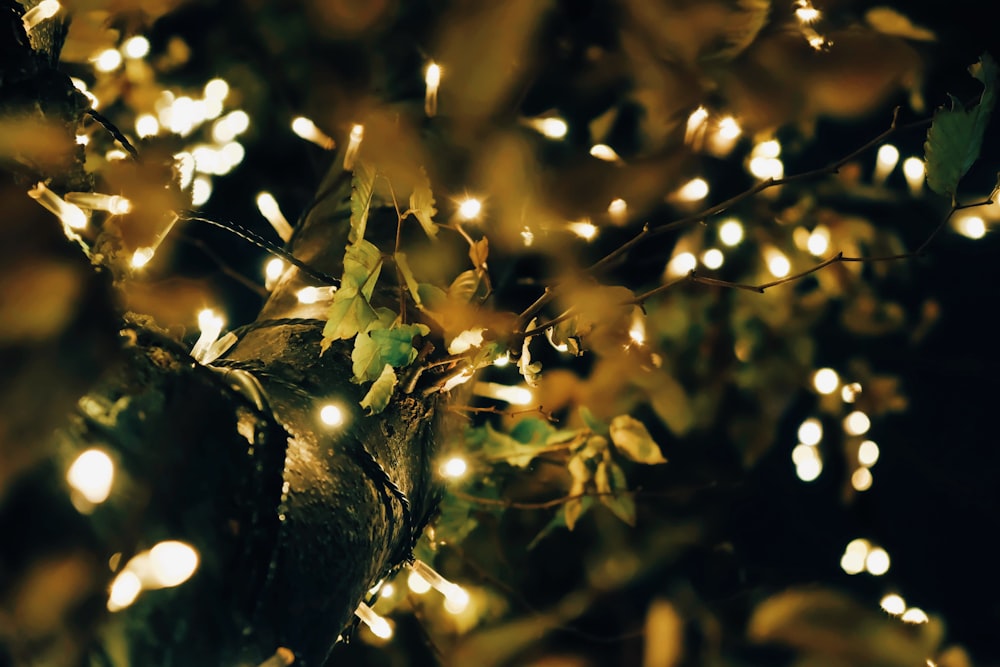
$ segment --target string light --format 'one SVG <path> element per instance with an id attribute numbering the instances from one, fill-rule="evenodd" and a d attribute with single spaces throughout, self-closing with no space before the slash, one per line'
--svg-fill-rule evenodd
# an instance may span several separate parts
<path id="1" fill-rule="evenodd" d="M 877 152 L 875 169 L 873 177 L 874 184 L 883 185 L 898 163 L 900 155 L 899 151 L 893 144 L 883 144 Z"/>
<path id="2" fill-rule="evenodd" d="M 157 135 L 160 129 L 159 122 L 154 114 L 141 114 L 136 118 L 135 125 L 136 133 L 140 138 L 144 138 Z"/>
<path id="3" fill-rule="evenodd" d="M 681 252 L 674 256 L 667 265 L 667 273 L 668 277 L 678 277 L 686 275 L 696 268 L 697 264 L 697 259 L 691 252 Z"/>
<path id="4" fill-rule="evenodd" d="M 124 215 L 130 213 L 133 207 L 131 201 L 124 197 L 116 195 L 110 195 L 97 193 L 77 192 L 67 192 L 64 199 L 71 204 L 93 210 L 99 210 L 106 211 L 114 215 Z"/>
<path id="5" fill-rule="evenodd" d="M 206 100 L 212 100 L 222 102 L 226 99 L 230 91 L 229 85 L 224 79 L 218 78 L 214 78 L 207 82 L 203 89 L 203 95 Z"/>
<path id="6" fill-rule="evenodd" d="M 871 574 L 875 576 L 881 576 L 888 572 L 890 565 L 890 559 L 888 553 L 882 547 L 875 547 L 868 552 L 865 558 L 865 569 Z"/>
<path id="7" fill-rule="evenodd" d="M 859 574 L 865 570 L 865 562 L 871 548 L 871 544 L 866 539 L 858 538 L 848 543 L 840 562 L 841 567 L 845 573 L 852 575 Z"/>
<path id="8" fill-rule="evenodd" d="M 701 259 L 703 264 L 708 268 L 714 270 L 718 269 L 724 264 L 724 255 L 721 250 L 714 248 L 709 248 L 703 252 Z"/>
<path id="9" fill-rule="evenodd" d="M 823 431 L 821 422 L 816 417 L 810 417 L 803 421 L 798 428 L 797 434 L 799 442 L 808 445 L 816 445 L 822 440 Z"/>
<path id="10" fill-rule="evenodd" d="M 146 56 L 150 51 L 150 44 L 147 38 L 138 34 L 124 41 L 120 50 L 125 57 L 131 59 L 140 59 Z"/>
<path id="11" fill-rule="evenodd" d="M 335 147 L 335 141 L 328 135 L 319 129 L 312 120 L 303 116 L 298 116 L 292 120 L 291 128 L 294 133 L 301 138 L 311 142 L 327 150 L 333 150 Z"/>
<path id="12" fill-rule="evenodd" d="M 212 183 L 210 179 L 204 176 L 198 176 L 193 179 L 191 186 L 191 193 L 192 205 L 196 207 L 204 205 L 210 199 L 212 192 Z"/>
<path id="13" fill-rule="evenodd" d="M 687 182 L 676 191 L 675 196 L 677 200 L 684 202 L 695 202 L 703 199 L 709 194 L 709 186 L 706 180 L 702 178 L 694 178 Z"/>
<path id="14" fill-rule="evenodd" d="M 730 218 L 722 222 L 719 228 L 718 233 L 720 242 L 726 246 L 733 247 L 739 244 L 742 240 L 744 236 L 744 232 L 743 227 L 740 221 L 734 218 Z"/>
<path id="15" fill-rule="evenodd" d="M 197 569 L 199 564 L 199 554 L 190 544 L 174 540 L 158 542 L 148 553 L 149 572 L 147 577 L 143 577 L 143 587 L 147 589 L 173 587 L 180 585 L 189 579 Z"/>
<path id="16" fill-rule="evenodd" d="M 852 486 L 856 491 L 863 492 L 869 489 L 873 483 L 873 476 L 869 469 L 865 467 L 860 467 L 854 471 L 851 477 L 851 482 Z"/>
<path id="17" fill-rule="evenodd" d="M 789 259 L 780 251 L 776 248 L 772 247 L 764 247 L 764 253 L 769 272 L 776 278 L 784 278 L 791 272 L 791 265 Z"/>
<path id="18" fill-rule="evenodd" d="M 92 448 L 83 452 L 76 458 L 68 469 L 66 479 L 72 489 L 78 493 L 88 502 L 94 505 L 102 504 L 109 496 L 113 484 L 115 472 L 114 464 L 109 455 L 101 449 Z"/>
<path id="19" fill-rule="evenodd" d="M 689 115 L 687 120 L 685 134 L 685 144 L 690 145 L 698 149 L 702 142 L 709 115 L 707 110 L 704 106 L 700 106 Z"/>
<path id="20" fill-rule="evenodd" d="M 191 356 L 198 362 L 203 363 L 209 349 L 218 339 L 224 326 L 225 322 L 223 318 L 215 313 L 212 309 L 205 309 L 200 311 L 198 315 L 198 323 L 201 332 L 199 338 L 192 349 Z"/>
<path id="21" fill-rule="evenodd" d="M 532 119 L 528 121 L 528 125 L 549 139 L 564 139 L 568 132 L 568 126 L 565 120 L 561 118 L 553 116 L 548 117 Z"/>
<path id="22" fill-rule="evenodd" d="M 277 283 L 284 273 L 286 267 L 284 261 L 279 258 L 271 258 L 265 265 L 264 271 L 265 277 L 265 288 L 270 291 Z"/>
<path id="23" fill-rule="evenodd" d="M 839 376 L 835 370 L 831 368 L 820 368 L 813 375 L 813 386 L 818 393 L 825 395 L 829 395 L 836 391 L 840 384 L 840 380 Z"/>
<path id="24" fill-rule="evenodd" d="M 357 157 L 364 134 L 364 127 L 360 124 L 354 124 L 349 135 L 348 145 L 345 151 L 343 169 L 350 171 L 353 167 Z"/>
<path id="25" fill-rule="evenodd" d="M 368 627 L 375 636 L 384 639 L 388 639 L 392 637 L 393 631 L 391 626 L 387 620 L 377 614 L 363 602 L 360 602 L 354 614 Z"/>
<path id="26" fill-rule="evenodd" d="M 107 607 L 110 612 L 115 612 L 128 607 L 135 601 L 142 589 L 142 583 L 138 576 L 133 572 L 126 569 L 119 573 L 115 578 L 111 585 Z"/>
<path id="27" fill-rule="evenodd" d="M 323 286 L 319 287 L 313 286 L 307 286 L 300 289 L 296 292 L 296 296 L 299 303 L 306 305 L 310 305 L 327 301 L 332 300 L 337 288 L 336 286 Z"/>
<path id="28" fill-rule="evenodd" d="M 637 345 L 644 345 L 646 338 L 646 332 L 645 319 L 641 314 L 640 309 L 634 309 L 629 330 L 629 337 L 632 342 Z"/>
<path id="29" fill-rule="evenodd" d="M 903 598 L 899 594 L 886 594 L 881 600 L 880 603 L 881 608 L 887 613 L 894 616 L 900 616 L 906 609 L 906 604 Z"/>
<path id="30" fill-rule="evenodd" d="M 437 114 L 438 98 L 438 90 L 441 78 L 442 69 L 438 64 L 431 62 L 427 67 L 425 73 L 425 82 L 426 86 L 425 101 L 425 112 L 428 117 L 433 117 Z"/>
<path id="31" fill-rule="evenodd" d="M 152 259 L 154 257 L 155 251 L 152 247 L 140 247 L 134 251 L 130 260 L 130 264 L 133 269 L 140 269 L 146 266 Z"/>
<path id="32" fill-rule="evenodd" d="M 614 222 L 621 223 L 625 221 L 628 207 L 626 201 L 621 198 L 616 198 L 609 203 L 608 210 L 609 215 Z"/>
<path id="33" fill-rule="evenodd" d="M 807 243 L 807 249 L 813 255 L 818 257 L 824 255 L 828 252 L 830 245 L 830 230 L 824 225 L 818 225 L 809 236 Z"/>
<path id="34" fill-rule="evenodd" d="M 256 204 L 261 214 L 271 225 L 280 238 L 287 243 L 291 238 L 294 230 L 282 212 L 277 202 L 271 193 L 265 191 L 258 194 L 256 198 Z"/>
<path id="35" fill-rule="evenodd" d="M 447 580 L 425 563 L 418 559 L 410 565 L 411 570 L 415 572 L 441 594 L 445 596 L 445 608 L 449 613 L 456 614 L 462 613 L 468 605 L 470 600 L 468 593 L 461 587 Z"/>
<path id="36" fill-rule="evenodd" d="M 783 175 L 783 164 L 781 160 L 777 158 L 765 157 L 752 157 L 749 162 L 748 169 L 752 175 L 761 180 L 772 179 L 780 179 Z"/>
<path id="37" fill-rule="evenodd" d="M 855 382 L 854 383 L 846 384 L 841 388 L 841 397 L 844 403 L 854 403 L 857 397 L 862 391 L 861 383 Z"/>
<path id="38" fill-rule="evenodd" d="M 590 222 L 589 220 L 583 220 L 585 221 L 571 222 L 566 225 L 570 231 L 579 237 L 585 240 L 590 241 L 594 239 L 598 232 L 598 227 Z"/>
<path id="39" fill-rule="evenodd" d="M 457 212 L 459 217 L 465 221 L 471 221 L 476 219 L 480 216 L 482 209 L 482 203 L 479 199 L 472 197 L 467 197 L 458 203 Z"/>
<path id="40" fill-rule="evenodd" d="M 902 167 L 904 175 L 910 191 L 913 196 L 918 196 L 922 191 L 925 174 L 925 166 L 922 160 L 916 157 L 910 157 L 903 161 Z"/>
<path id="41" fill-rule="evenodd" d="M 800 461 L 796 463 L 796 474 L 799 479 L 804 482 L 811 482 L 817 479 L 821 475 L 823 467 L 822 461 L 816 448 L 807 446 L 808 450 L 808 456 L 800 455 Z"/>
<path id="42" fill-rule="evenodd" d="M 340 406 L 330 403 L 322 406 L 319 413 L 320 421 L 327 426 L 336 427 L 343 425 L 345 421 L 343 411 Z"/>
<path id="43" fill-rule="evenodd" d="M 431 590 L 431 584 L 418 573 L 415 571 L 411 570 L 407 579 L 407 585 L 410 590 L 417 595 L 421 595 Z"/>
<path id="44" fill-rule="evenodd" d="M 865 434 L 869 429 L 871 425 L 870 419 L 864 412 L 858 411 L 854 411 L 845 417 L 843 423 L 844 430 L 848 435 L 855 436 L 859 436 Z"/>
<path id="45" fill-rule="evenodd" d="M 27 192 L 29 196 L 58 217 L 62 223 L 67 236 L 71 238 L 79 238 L 73 230 L 82 230 L 86 228 L 88 221 L 87 215 L 77 206 L 68 202 L 52 191 L 42 182 L 39 182 Z"/>
<path id="46" fill-rule="evenodd" d="M 878 460 L 880 453 L 878 445 L 873 440 L 865 440 L 859 445 L 858 454 L 858 461 L 862 466 L 870 467 L 874 465 Z"/>
<path id="47" fill-rule="evenodd" d="M 821 15 L 820 11 L 813 7 L 809 0 L 798 0 L 797 4 L 796 16 L 801 23 L 808 24 L 813 23 L 819 19 Z"/>
<path id="48" fill-rule="evenodd" d="M 41 22 L 51 18 L 61 9 L 60 3 L 56 0 L 43 0 L 39 4 L 25 12 L 22 18 L 23 25 L 26 33 L 30 34 L 34 28 L 38 26 Z"/>
<path id="49" fill-rule="evenodd" d="M 250 122 L 249 116 L 244 110 L 234 110 L 218 119 L 213 123 L 211 132 L 213 140 L 221 144 L 231 141 L 248 130 Z"/>
<path id="50" fill-rule="evenodd" d="M 479 396 L 507 402 L 512 405 L 528 405 L 532 403 L 534 399 L 533 395 L 530 389 L 524 386 L 512 386 L 491 382 L 476 382 L 473 387 L 473 393 Z"/>
<path id="51" fill-rule="evenodd" d="M 914 607 L 906 610 L 900 618 L 904 622 L 912 624 L 923 624 L 929 622 L 929 617 L 922 609 Z"/>
<path id="52" fill-rule="evenodd" d="M 954 224 L 956 229 L 961 235 L 974 240 L 982 238 L 986 233 L 986 225 L 984 219 L 978 215 L 967 215 L 956 220 Z"/>
<path id="53" fill-rule="evenodd" d="M 95 69 L 100 72 L 108 73 L 113 71 L 120 67 L 123 61 L 122 55 L 118 50 L 109 48 L 96 55 L 93 59 Z"/>
<path id="54" fill-rule="evenodd" d="M 613 163 L 621 163 L 622 161 L 619 155 L 609 146 L 605 144 L 595 144 L 590 149 L 590 155 L 602 161 Z"/>
<path id="55" fill-rule="evenodd" d="M 118 149 L 110 149 L 105 155 L 105 159 L 109 162 L 113 162 L 122 161 L 128 158 L 128 154 L 124 150 Z"/>
<path id="56" fill-rule="evenodd" d="M 500 355 L 493 361 L 493 365 L 497 367 L 504 367 L 510 364 L 510 358 L 509 354 L 505 353 Z"/>
<path id="57" fill-rule="evenodd" d="M 448 459 L 440 466 L 439 470 L 442 475 L 449 478 L 459 478 L 465 475 L 468 469 L 466 461 L 462 457 L 454 456 Z"/>

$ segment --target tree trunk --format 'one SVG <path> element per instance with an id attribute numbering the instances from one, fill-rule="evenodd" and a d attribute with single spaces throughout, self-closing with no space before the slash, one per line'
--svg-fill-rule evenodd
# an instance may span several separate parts
<path id="1" fill-rule="evenodd" d="M 15 274 L 5 262 L 0 278 L 0 359 L 5 360 L 0 395 L 5 401 L 0 426 L 0 598 L 0 664 L 77 665 L 95 653 L 115 665 L 256 665 L 283 646 L 295 652 L 297 665 L 321 665 L 369 587 L 405 561 L 435 502 L 431 472 L 437 398 L 397 392 L 387 409 L 376 417 L 365 416 L 358 403 L 364 391 L 351 382 L 350 342 L 339 342 L 321 355 L 322 308 L 299 306 L 294 293 L 302 283 L 297 269 L 290 269 L 254 323 L 241 329 L 238 342 L 211 368 L 194 362 L 183 345 L 136 317 L 122 325 L 112 316 L 113 290 L 59 234 L 57 221 L 36 213 L 30 230 L 3 249 L 31 249 Z M 3 119 L 34 114 L 50 118 L 58 111 L 65 135 L 72 137 L 81 118 L 70 83 L 20 37 L 3 44 L 0 85 Z M 106 610 L 108 585 L 134 554 L 161 540 L 184 540 L 200 552 L 200 566 L 191 579 L 175 588 L 144 591 L 131 606 L 110 615 Z M 344 215 L 336 215 L 349 193 L 349 179 L 336 168 L 289 247 L 298 258 L 326 273 L 338 276 L 348 227 Z M 11 336 L 16 312 L 9 299 L 36 281 L 41 267 L 70 273 L 81 282 L 58 325 Z M 90 446 L 106 450 L 116 465 L 111 497 L 94 507 L 73 496 L 65 480 L 68 466 Z M 67 178 L 81 179 L 79 154 L 65 168 L 12 165 L 30 185 L 3 190 L 4 199 L 34 204 L 22 193 L 37 179 L 52 178 L 53 190 L 68 189 Z M 326 426 L 318 417 L 325 403 L 338 404 L 345 418 L 341 427 Z M 87 389 L 76 412 L 53 440 L 54 421 Z M 3 6 L 13 29 L 20 29 L 17 4 L 9 0 Z M 6 241 L 15 220 L 0 227 Z"/>

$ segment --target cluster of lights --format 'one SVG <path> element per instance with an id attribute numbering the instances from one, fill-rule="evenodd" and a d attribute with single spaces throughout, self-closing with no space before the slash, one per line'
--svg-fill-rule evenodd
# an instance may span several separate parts
<path id="1" fill-rule="evenodd" d="M 87 214 L 78 206 L 65 200 L 51 190 L 43 183 L 39 182 L 28 191 L 28 195 L 42 206 L 58 217 L 63 226 L 66 236 L 72 240 L 80 240 L 77 232 L 86 228 L 89 220 Z"/>
<path id="2" fill-rule="evenodd" d="M 884 549 L 874 545 L 862 537 L 849 542 L 841 558 L 840 564 L 845 573 L 853 575 L 866 571 L 875 576 L 881 576 L 888 572 L 890 565 L 890 558 L 888 552 Z"/>
<path id="3" fill-rule="evenodd" d="M 199 553 L 190 545 L 180 541 L 170 540 L 159 542 L 147 551 L 135 555 L 118 574 L 111 584 L 107 606 L 108 610 L 112 612 L 119 611 L 131 605 L 143 590 L 153 590 L 178 586 L 188 580 L 197 570 L 199 563 Z"/>
<path id="4" fill-rule="evenodd" d="M 899 595 L 895 593 L 885 595 L 880 602 L 881 608 L 887 613 L 893 616 L 899 617 L 902 621 L 912 624 L 920 624 L 927 623 L 930 619 L 922 609 L 915 607 L 909 607 L 903 598 Z M 930 660 L 927 664 L 932 664 Z"/>
<path id="5" fill-rule="evenodd" d="M 781 151 L 781 144 L 775 139 L 770 139 L 756 144 L 751 151 L 747 163 L 747 170 L 755 177 L 762 180 L 771 179 L 780 179 L 784 174 L 783 164 L 780 159 Z"/>
<path id="6" fill-rule="evenodd" d="M 706 149 L 716 156 L 723 157 L 729 154 L 742 134 L 742 129 L 737 119 L 731 115 L 726 115 L 716 118 L 712 118 L 708 110 L 703 106 L 698 106 L 688 117 L 685 130 L 685 143 L 698 151 Z"/>
<path id="7" fill-rule="evenodd" d="M 859 382 L 843 383 L 838 373 L 833 368 L 821 368 L 814 372 L 812 378 L 812 386 L 817 393 L 824 396 L 831 396 L 839 392 L 840 399 L 847 405 L 853 404 L 863 388 Z M 870 468 L 877 462 L 879 455 L 878 445 L 874 441 L 865 439 L 857 447 L 857 465 L 851 477 L 851 485 L 857 491 L 862 492 L 870 489 L 873 483 L 873 478 Z M 864 436 L 870 430 L 871 424 L 869 416 L 861 410 L 853 410 L 842 419 L 842 427 L 846 435 L 853 438 Z"/>
<path id="8" fill-rule="evenodd" d="M 819 33 L 813 26 L 821 17 L 821 12 L 813 6 L 810 0 L 796 0 L 795 5 L 795 15 L 799 22 L 800 30 L 807 41 L 812 48 L 818 51 L 825 50 L 832 46 L 832 42 Z"/>
<path id="9" fill-rule="evenodd" d="M 823 257 L 829 252 L 831 243 L 831 233 L 829 228 L 825 225 L 819 223 L 811 232 L 804 227 L 796 227 L 793 233 L 793 240 L 797 248 L 810 254 L 816 257 Z"/>
<path id="10" fill-rule="evenodd" d="M 823 465 L 818 446 L 822 439 L 823 433 L 822 423 L 816 417 L 809 417 L 800 424 L 797 434 L 799 443 L 792 451 L 792 459 L 795 466 L 797 477 L 804 482 L 811 482 L 818 478 L 822 472 Z"/>

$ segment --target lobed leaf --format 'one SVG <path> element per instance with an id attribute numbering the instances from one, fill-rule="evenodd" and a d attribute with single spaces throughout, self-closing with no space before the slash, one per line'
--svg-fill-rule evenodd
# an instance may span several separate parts
<path id="1" fill-rule="evenodd" d="M 411 212 L 418 221 L 429 238 L 436 239 L 438 232 L 438 225 L 432 220 L 437 211 L 434 205 L 435 201 L 425 169 L 420 169 L 421 178 L 411 193 L 409 207 Z"/>
<path id="2" fill-rule="evenodd" d="M 365 409 L 368 414 L 377 414 L 383 411 L 388 404 L 397 383 L 397 377 L 393 368 L 387 363 L 381 373 L 372 385 L 369 390 L 359 403 Z"/>
<path id="3" fill-rule="evenodd" d="M 373 195 L 376 170 L 363 161 L 356 161 L 352 178 L 352 185 L 350 203 L 350 229 L 348 239 L 352 245 L 364 238 L 368 216 Z"/>
<path id="4" fill-rule="evenodd" d="M 661 464 L 667 462 L 660 451 L 659 446 L 652 438 L 644 424 L 628 415 L 621 415 L 614 418 L 610 426 L 610 436 L 617 449 L 626 457 L 637 462 L 647 464 Z"/>

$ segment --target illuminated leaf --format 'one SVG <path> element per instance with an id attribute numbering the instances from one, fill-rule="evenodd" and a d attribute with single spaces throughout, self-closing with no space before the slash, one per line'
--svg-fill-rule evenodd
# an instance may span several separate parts
<path id="1" fill-rule="evenodd" d="M 968 109 L 963 108 L 957 98 L 951 97 L 951 109 L 941 107 L 936 111 L 924 145 L 928 186 L 937 193 L 954 197 L 959 182 L 978 157 L 987 125 L 996 100 L 997 63 L 988 53 L 984 53 L 978 62 L 969 68 L 970 73 L 983 84 L 984 88 L 979 102 Z"/>
<path id="2" fill-rule="evenodd" d="M 437 237 L 438 231 L 438 225 L 433 221 L 433 217 L 437 212 L 435 201 L 425 169 L 420 169 L 421 179 L 414 188 L 410 196 L 409 208 L 422 227 L 427 236 L 433 239 Z"/>
<path id="3" fill-rule="evenodd" d="M 625 457 L 637 462 L 647 464 L 661 464 L 667 462 L 660 451 L 659 446 L 652 438 L 644 424 L 628 415 L 621 415 L 614 418 L 610 426 L 610 436 L 616 447 Z"/>
<path id="4" fill-rule="evenodd" d="M 489 252 L 489 246 L 488 239 L 484 237 L 472 243 L 469 250 L 469 257 L 474 267 L 478 269 L 483 268 L 486 264 Z"/>
<path id="5" fill-rule="evenodd" d="M 360 332 L 367 331 L 372 324 L 379 321 L 379 314 L 369 301 L 380 273 L 382 262 L 381 254 L 377 247 L 367 241 L 362 240 L 346 249 L 344 261 L 344 272 L 340 288 L 335 293 L 327 314 L 328 318 L 324 327 L 321 348 L 324 353 L 333 341 L 352 338 Z"/>
<path id="6" fill-rule="evenodd" d="M 481 271 L 476 270 L 468 270 L 461 273 L 451 284 L 448 289 L 448 297 L 462 303 L 470 303 L 474 298 L 484 296 L 485 292 Z"/>
<path id="7" fill-rule="evenodd" d="M 588 407 L 584 406 L 579 406 L 579 414 L 588 428 L 595 434 L 608 434 L 608 424 L 596 418 Z"/>
<path id="8" fill-rule="evenodd" d="M 577 335 L 577 318 L 573 317 L 563 321 L 554 326 L 546 330 L 546 335 L 551 345 L 558 350 L 567 352 L 576 356 L 582 355 L 583 351 L 580 344 L 580 340 Z"/>
<path id="9" fill-rule="evenodd" d="M 606 506 L 625 523 L 631 526 L 635 526 L 636 514 L 636 508 L 634 500 L 631 495 L 624 492 L 628 489 L 624 471 L 614 461 L 601 461 L 598 465 L 594 479 L 600 502 Z"/>
<path id="10" fill-rule="evenodd" d="M 348 240 L 352 245 L 364 238 L 368 216 L 373 195 L 373 190 L 376 174 L 376 170 L 362 161 L 356 161 L 352 178 L 352 185 L 350 203 L 350 230 Z"/>
<path id="11" fill-rule="evenodd" d="M 783 644 L 806 654 L 824 658 L 822 664 L 840 664 L 864 667 L 900 667 L 925 664 L 927 655 L 934 653 L 940 638 L 940 625 L 935 622 L 924 624 L 916 631 L 868 605 L 863 605 L 837 591 L 818 589 L 800 589 L 782 592 L 762 602 L 754 611 L 748 626 L 748 634 L 754 641 Z"/>
<path id="12" fill-rule="evenodd" d="M 430 329 L 423 324 L 399 325 L 392 328 L 373 328 L 366 332 L 362 332 L 356 337 L 352 357 L 354 377 L 355 382 L 362 382 L 376 379 L 386 364 L 396 367 L 402 367 L 412 362 L 418 354 L 411 341 L 417 335 L 427 335 Z"/>
<path id="13" fill-rule="evenodd" d="M 388 404 L 397 383 L 397 378 L 392 366 L 386 363 L 381 373 L 372 385 L 367 393 L 359 403 L 369 414 L 377 414 L 383 411 Z"/>
<path id="14" fill-rule="evenodd" d="M 466 443 L 471 448 L 477 449 L 487 458 L 492 461 L 499 461 L 515 467 L 524 468 L 528 466 L 535 457 L 542 453 L 542 442 L 535 442 L 528 444 L 521 442 L 510 435 L 495 430 L 488 422 L 482 427 L 469 428 L 466 432 Z"/>
<path id="15" fill-rule="evenodd" d="M 344 258 L 344 272 L 340 289 L 337 294 L 346 289 L 354 288 L 362 293 L 365 299 L 370 299 L 381 270 L 382 260 L 381 251 L 373 244 L 365 240 L 361 240 L 347 247 Z"/>
<path id="16" fill-rule="evenodd" d="M 472 348 L 480 346 L 483 342 L 483 335 L 484 329 L 479 327 L 462 331 L 449 342 L 447 347 L 449 354 L 460 354 L 467 351 Z"/>
<path id="17" fill-rule="evenodd" d="M 538 386 L 540 372 L 542 367 L 540 362 L 536 362 L 532 363 L 529 346 L 531 339 L 526 337 L 523 342 L 521 353 L 517 366 L 519 371 L 529 386 L 534 387 Z M 534 326 L 535 320 L 533 319 L 528 327 L 529 329 Z"/>
<path id="18" fill-rule="evenodd" d="M 397 252 L 394 256 L 395 263 L 399 271 L 402 276 L 407 289 L 418 308 L 423 305 L 418 282 L 416 280 L 410 267 L 405 253 Z"/>

